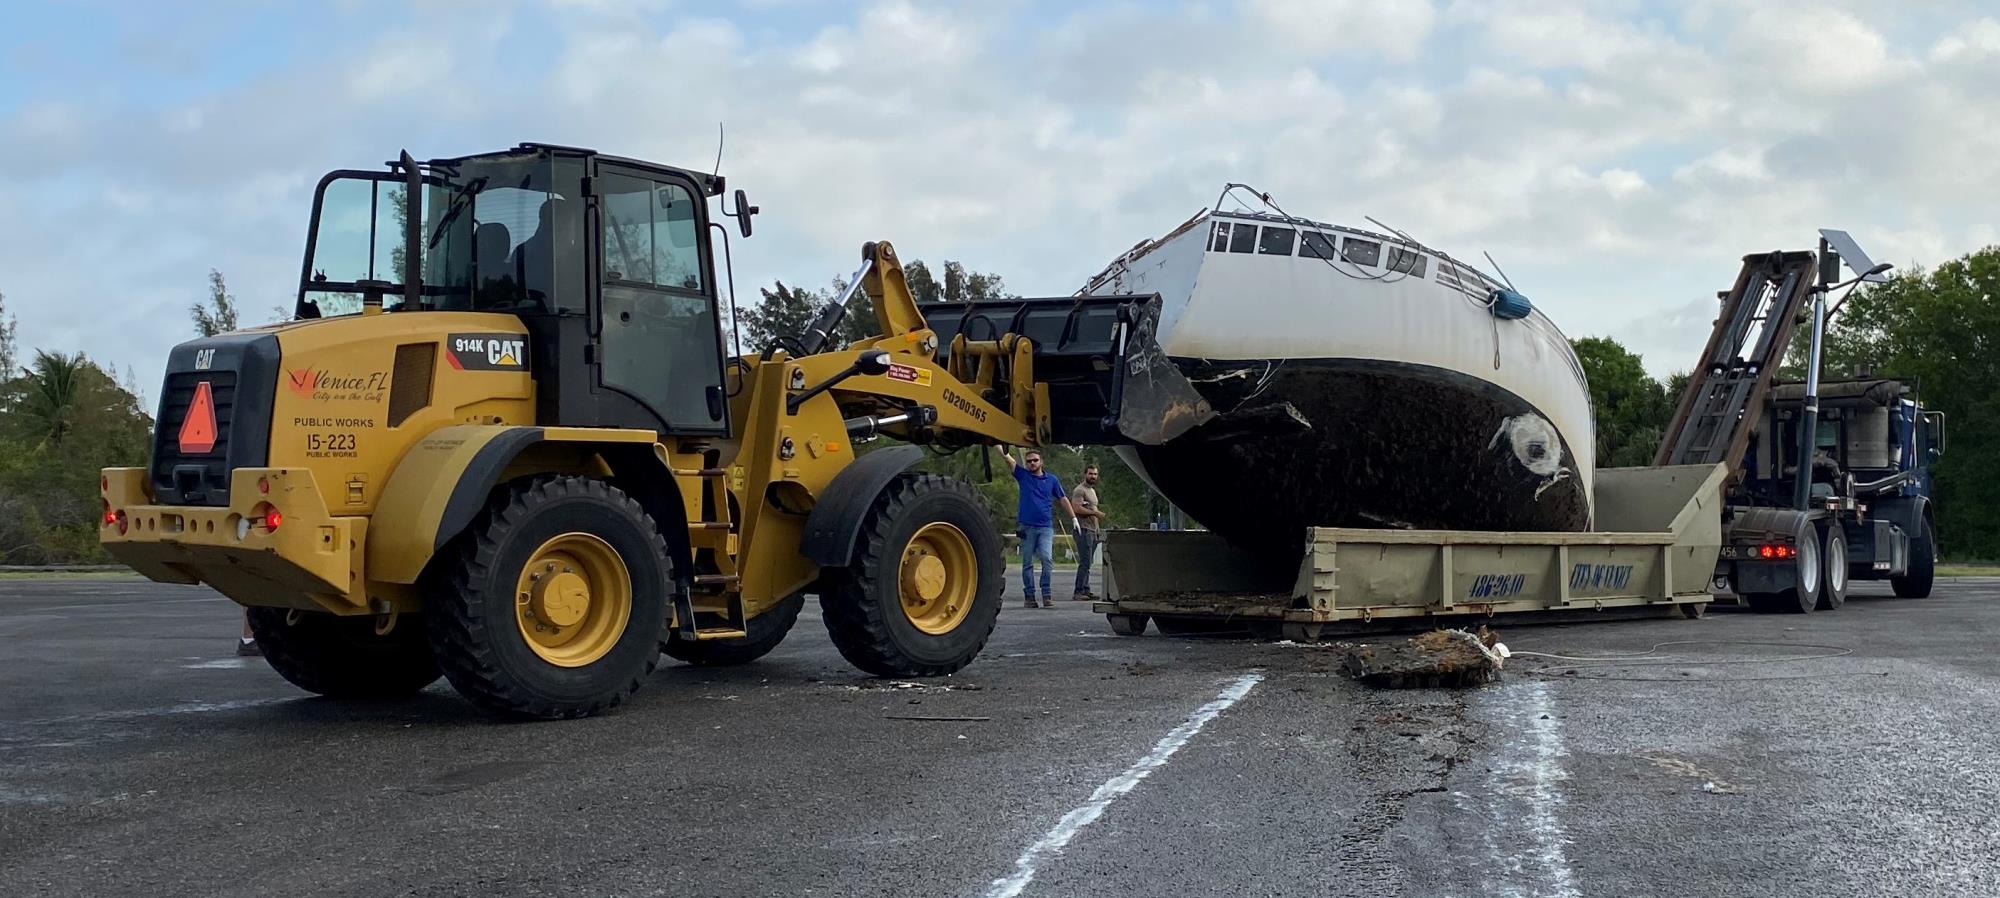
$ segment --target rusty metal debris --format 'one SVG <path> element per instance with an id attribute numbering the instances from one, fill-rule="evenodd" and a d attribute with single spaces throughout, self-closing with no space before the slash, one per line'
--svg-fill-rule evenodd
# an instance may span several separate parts
<path id="1" fill-rule="evenodd" d="M 1365 684 L 1383 688 L 1455 688 L 1482 685 L 1496 680 L 1504 662 L 1506 650 L 1493 633 L 1482 626 L 1477 632 L 1456 629 L 1431 631 L 1398 643 L 1338 643 L 1332 648 L 1341 654 L 1343 666 L 1347 673 Z"/>

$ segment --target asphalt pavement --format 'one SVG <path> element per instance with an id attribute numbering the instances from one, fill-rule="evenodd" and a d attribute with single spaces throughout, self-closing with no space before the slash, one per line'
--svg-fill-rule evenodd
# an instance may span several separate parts
<path id="1" fill-rule="evenodd" d="M 2000 878 L 2000 780 L 1989 754 L 2000 709 L 2000 580 L 1941 580 L 1935 598 L 1901 601 L 1865 584 L 1841 611 L 1783 618 L 1714 610 L 1704 619 L 1497 628 L 1510 647 L 1601 659 L 1671 641 L 1697 641 L 1605 664 L 1516 657 L 1499 684 L 1470 690 L 1371 691 L 1340 676 L 1327 649 L 1242 639 L 1116 638 L 1085 603 L 1005 611 L 985 655 L 956 677 L 902 682 L 863 678 L 838 658 L 811 606 L 790 639 L 762 663 L 717 672 L 668 663 L 616 714 L 560 724 L 496 722 L 439 684 L 410 701 L 353 705 L 308 697 L 233 649 L 240 615 L 212 592 L 129 579 L 0 580 L 0 896 L 640 896 L 1146 896 L 1161 895 L 1602 896 L 1993 895 Z"/>

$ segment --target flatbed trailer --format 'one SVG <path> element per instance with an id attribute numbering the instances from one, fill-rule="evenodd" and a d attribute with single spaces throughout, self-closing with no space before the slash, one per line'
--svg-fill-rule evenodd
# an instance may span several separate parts
<path id="1" fill-rule="evenodd" d="M 1139 635 L 1153 622 L 1169 635 L 1233 625 L 1260 635 L 1306 640 L 1346 624 L 1459 620 L 1523 612 L 1638 612 L 1695 617 L 1712 598 L 1708 589 L 1724 539 L 1721 513 L 1728 468 L 1719 464 L 1602 470 L 1597 474 L 1598 530 L 1583 532 L 1526 532 L 1308 528 L 1295 567 L 1284 567 L 1203 531 L 1123 530 L 1106 534 L 1107 599 L 1094 605 L 1121 635 Z"/>

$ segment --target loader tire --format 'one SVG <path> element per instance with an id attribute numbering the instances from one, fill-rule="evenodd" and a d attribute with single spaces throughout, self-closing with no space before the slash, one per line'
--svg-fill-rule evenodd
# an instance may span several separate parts
<path id="1" fill-rule="evenodd" d="M 544 475 L 505 484 L 456 542 L 456 558 L 447 559 L 440 586 L 429 595 L 431 643 L 446 677 L 469 700 L 491 711 L 514 716 L 551 719 L 584 717 L 612 708 L 637 689 L 656 665 L 672 580 L 666 545 L 650 516 L 621 490 L 603 481 L 580 476 Z"/>
<path id="2" fill-rule="evenodd" d="M 1934 585 L 1936 548 L 1931 520 L 1927 517 L 1921 521 L 1918 536 L 1911 541 L 1909 562 L 1904 576 L 1891 578 L 1892 590 L 1896 596 L 1904 598 L 1925 598 L 1930 596 Z"/>
<path id="3" fill-rule="evenodd" d="M 440 678 L 440 671 L 424 632 L 424 621 L 419 615 L 400 615 L 389 633 L 377 636 L 374 615 L 351 617 L 278 608 L 256 607 L 248 609 L 249 624 L 267 663 L 286 680 L 306 691 L 336 699 L 373 699 L 399 697 L 415 693 Z"/>
<path id="4" fill-rule="evenodd" d="M 889 482 L 865 514 L 850 565 L 821 571 L 821 605 L 830 637 L 841 654 L 856 667 L 875 676 L 941 676 L 960 670 L 975 658 L 990 636 L 999 614 L 1005 566 L 999 536 L 970 487 L 963 482 L 931 474 L 906 473 Z"/>
<path id="5" fill-rule="evenodd" d="M 668 627 L 668 637 L 660 644 L 663 654 L 680 661 L 697 666 L 730 666 L 748 663 L 763 657 L 779 645 L 795 624 L 804 604 L 804 595 L 800 592 L 746 622 L 747 636 L 730 639 L 710 640 L 689 640 L 682 638 L 676 628 Z"/>

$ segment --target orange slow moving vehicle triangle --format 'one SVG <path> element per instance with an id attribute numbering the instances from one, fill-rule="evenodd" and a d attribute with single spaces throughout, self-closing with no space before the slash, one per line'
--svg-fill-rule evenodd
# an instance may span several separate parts
<path id="1" fill-rule="evenodd" d="M 210 452 L 216 444 L 217 426 L 211 386 L 207 380 L 198 383 L 196 391 L 178 435 L 178 447 L 183 454 L 204 454 Z"/>

